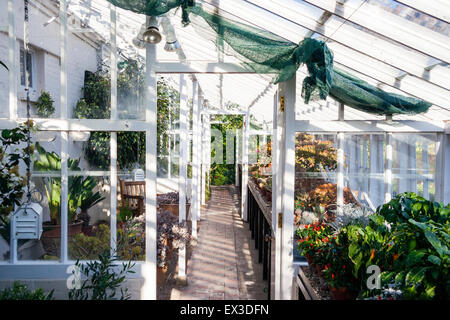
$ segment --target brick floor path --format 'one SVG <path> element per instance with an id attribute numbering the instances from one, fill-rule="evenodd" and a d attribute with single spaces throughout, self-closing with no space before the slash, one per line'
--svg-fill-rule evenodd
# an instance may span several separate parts
<path id="1" fill-rule="evenodd" d="M 188 285 L 172 293 L 171 299 L 204 300 L 218 300 L 227 299 L 238 300 L 267 299 L 267 282 L 262 280 L 262 265 L 257 263 L 257 252 L 254 248 L 254 242 L 250 237 L 250 233 L 248 229 L 248 223 L 243 222 L 239 215 L 239 198 L 234 187 L 230 186 L 211 188 L 211 198 L 203 211 L 199 225 L 198 241 L 193 250 L 192 256 L 188 263 L 187 272 Z"/>

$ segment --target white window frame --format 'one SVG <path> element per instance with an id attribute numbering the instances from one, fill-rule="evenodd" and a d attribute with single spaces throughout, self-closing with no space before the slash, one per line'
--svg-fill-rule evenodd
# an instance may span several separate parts
<path id="1" fill-rule="evenodd" d="M 36 73 L 37 67 L 36 65 L 37 61 L 37 55 L 36 50 L 35 50 L 31 48 L 28 50 L 28 54 L 30 54 L 31 60 L 31 79 L 30 92 L 34 91 L 35 93 L 37 90 L 37 81 L 36 83 L 37 77 Z M 21 60 L 20 57 L 23 51 L 24 57 L 24 72 L 26 71 L 27 63 L 26 55 L 26 51 L 23 46 L 21 46 L 19 52 L 19 66 L 22 64 L 20 60 Z M 23 92 L 25 92 L 26 86 L 26 84 L 22 84 L 22 73 L 20 72 L 19 78 L 21 90 Z"/>

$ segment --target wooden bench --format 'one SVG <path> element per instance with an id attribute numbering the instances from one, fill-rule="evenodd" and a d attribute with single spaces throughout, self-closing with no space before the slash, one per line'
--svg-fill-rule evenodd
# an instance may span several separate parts
<path id="1" fill-rule="evenodd" d="M 138 216 L 145 213 L 145 181 L 127 181 L 119 179 L 120 187 L 120 191 L 122 203 L 122 206 L 126 206 L 133 212 L 133 216 Z"/>

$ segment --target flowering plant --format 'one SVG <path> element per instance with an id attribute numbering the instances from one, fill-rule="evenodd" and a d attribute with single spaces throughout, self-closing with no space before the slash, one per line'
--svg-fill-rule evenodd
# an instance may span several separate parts
<path id="1" fill-rule="evenodd" d="M 356 296 L 358 292 L 358 285 L 357 278 L 352 273 L 352 262 L 348 255 L 348 239 L 345 234 L 345 232 L 339 233 L 332 236 L 329 242 L 322 248 L 320 252 L 323 263 L 322 266 L 322 275 L 330 287 L 338 289 L 343 288 L 347 288 L 351 296 Z"/>
<path id="2" fill-rule="evenodd" d="M 304 225 L 304 227 L 297 230 L 297 234 L 299 237 L 298 244 L 298 248 L 306 258 L 307 254 L 316 262 L 316 254 L 320 251 L 321 247 L 325 245 L 330 241 L 332 229 L 329 226 L 319 222 L 311 224 Z"/>

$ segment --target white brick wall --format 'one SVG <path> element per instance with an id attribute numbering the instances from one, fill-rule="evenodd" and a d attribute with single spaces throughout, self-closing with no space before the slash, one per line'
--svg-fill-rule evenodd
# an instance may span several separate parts
<path id="1" fill-rule="evenodd" d="M 0 65 L 0 117 L 4 118 L 8 117 L 9 109 L 9 74 L 7 70 Z M 6 34 L 0 32 L 0 60 L 8 66 L 8 38 Z M 1 22 L 0 25 L 1 27 Z"/>
<path id="2" fill-rule="evenodd" d="M 60 117 L 60 27 L 59 22 L 53 22 L 44 27 L 45 23 L 52 18 L 30 5 L 29 9 L 30 29 L 30 41 L 31 47 L 36 54 L 35 73 L 35 92 L 31 96 L 32 100 L 36 100 L 42 90 L 49 91 L 54 101 L 55 112 L 51 117 Z M 86 70 L 95 72 L 97 67 L 97 52 L 95 48 L 69 31 L 67 44 L 68 44 L 67 60 L 68 64 L 67 72 L 68 86 L 68 113 L 71 117 L 76 104 L 82 95 L 81 89 L 84 83 L 84 74 Z M 4 68 L 0 68 L 0 117 L 5 118 L 9 117 L 9 74 Z M 19 47 L 23 45 L 23 1 L 14 1 L 16 31 Z M 109 194 L 105 192 L 106 199 L 95 207 L 90 210 L 93 217 L 90 223 L 94 223 L 98 220 L 105 220 L 109 214 Z M 20 117 L 26 117 L 26 95 L 20 84 L 20 72 L 17 72 L 18 94 L 18 113 Z M 8 64 L 8 34 L 0 31 L 0 60 Z M 71 158 L 79 158 L 82 154 L 82 142 L 70 143 L 69 150 Z M 42 143 L 47 151 L 54 151 L 60 155 L 60 140 L 58 137 L 53 143 Z M 0 28 L 8 25 L 8 10 L 0 10 Z M 0 0 L 0 8 L 7 8 L 7 0 Z M 32 103 L 31 115 L 36 117 L 36 109 Z M 84 166 L 86 162 L 82 158 L 81 165 Z M 48 212 L 44 212 L 47 217 Z"/>
<path id="3" fill-rule="evenodd" d="M 59 38 L 60 27 L 59 23 L 53 22 L 44 27 L 44 23 L 51 18 L 31 6 L 29 7 L 30 31 L 30 39 L 31 47 L 37 51 L 37 61 L 35 72 L 40 72 L 36 76 L 36 93 L 31 99 L 38 98 L 41 90 L 49 91 L 55 101 L 55 109 L 54 117 L 60 117 L 60 36 Z M 69 32 L 68 39 L 68 70 L 67 74 L 68 80 L 68 101 L 69 115 L 72 115 L 73 109 L 81 95 L 81 89 L 83 85 L 85 70 L 95 71 L 97 66 L 97 56 L 96 49 L 73 34 Z M 8 117 L 8 97 L 9 85 L 8 74 L 5 70 L 0 70 L 0 117 Z M 23 46 L 23 1 L 14 1 L 15 8 L 16 30 L 19 45 Z M 8 34 L 0 31 L 0 59 L 5 62 L 8 62 Z M 8 26 L 8 15 L 7 10 L 0 10 L 0 27 L 4 26 Z M 18 111 L 20 116 L 26 116 L 26 105 L 24 100 L 19 99 Z M 24 91 L 20 87 L 20 75 L 18 72 L 17 79 L 19 86 L 19 97 L 25 98 Z M 7 8 L 7 0 L 0 0 L 0 7 Z M 35 114 L 34 107 L 31 114 Z"/>

